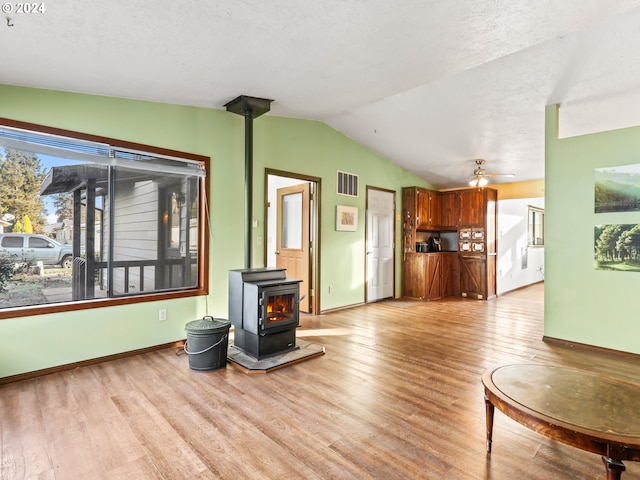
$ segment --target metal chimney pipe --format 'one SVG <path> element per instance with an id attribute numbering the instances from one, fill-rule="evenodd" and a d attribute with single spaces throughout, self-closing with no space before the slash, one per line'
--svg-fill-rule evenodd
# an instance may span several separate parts
<path id="1" fill-rule="evenodd" d="M 265 99 L 241 95 L 232 100 L 225 105 L 227 111 L 243 116 L 245 120 L 245 206 L 245 229 L 244 233 L 245 255 L 245 268 L 251 268 L 252 250 L 252 240 L 251 236 L 253 216 L 252 212 L 253 190 L 253 120 L 263 114 L 269 111 L 272 100 Z"/>
<path id="2" fill-rule="evenodd" d="M 251 236 L 252 226 L 253 181 L 253 119 L 251 115 L 251 110 L 247 108 L 244 113 L 245 123 L 245 180 L 244 184 L 245 194 L 245 203 L 244 207 L 245 223 L 244 239 L 245 247 L 245 256 L 244 264 L 245 268 L 251 268 L 252 250 L 252 238 Z"/>

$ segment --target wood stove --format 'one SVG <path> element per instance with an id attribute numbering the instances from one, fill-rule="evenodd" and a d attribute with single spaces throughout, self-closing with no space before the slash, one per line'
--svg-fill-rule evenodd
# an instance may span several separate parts
<path id="1" fill-rule="evenodd" d="M 286 268 L 252 268 L 251 269 L 233 270 L 229 271 L 229 319 L 234 328 L 234 346 L 255 358 L 262 359 L 296 349 L 295 331 L 299 324 L 299 280 L 286 278 Z"/>

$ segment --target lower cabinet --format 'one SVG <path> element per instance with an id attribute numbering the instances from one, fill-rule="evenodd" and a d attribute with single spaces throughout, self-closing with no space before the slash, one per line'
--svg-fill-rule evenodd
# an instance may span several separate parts
<path id="1" fill-rule="evenodd" d="M 496 295 L 496 255 L 478 254 L 460 255 L 456 252 L 428 253 L 411 253 L 407 252 L 403 261 L 403 297 L 414 298 L 422 300 L 434 300 L 450 296 L 460 296 L 481 299 L 490 299 Z"/>
<path id="2" fill-rule="evenodd" d="M 453 296 L 460 296 L 460 266 L 457 252 L 446 252 L 441 254 L 442 262 L 442 275 L 441 279 L 442 297 Z"/>
<path id="3" fill-rule="evenodd" d="M 426 292 L 426 254 L 422 253 L 415 253 L 409 252 L 404 254 L 403 267 L 403 275 L 402 279 L 403 297 L 424 299 Z"/>
<path id="4" fill-rule="evenodd" d="M 427 273 L 426 290 L 425 298 L 428 300 L 433 300 L 442 298 L 442 287 L 441 283 L 442 271 L 442 259 L 441 254 L 437 253 L 432 254 L 426 254 L 427 259 L 426 264 Z"/>
<path id="5" fill-rule="evenodd" d="M 450 268 L 452 264 L 452 259 L 455 259 L 457 264 L 457 253 L 407 253 L 403 262 L 403 297 L 416 298 L 423 300 L 436 300 L 452 293 L 444 293 L 449 292 L 455 284 L 450 277 Z"/>
<path id="6" fill-rule="evenodd" d="M 495 265 L 496 259 L 495 255 L 462 255 L 459 257 L 460 265 L 460 283 L 461 295 L 465 297 L 471 297 L 479 299 L 488 299 L 496 296 L 496 269 Z"/>

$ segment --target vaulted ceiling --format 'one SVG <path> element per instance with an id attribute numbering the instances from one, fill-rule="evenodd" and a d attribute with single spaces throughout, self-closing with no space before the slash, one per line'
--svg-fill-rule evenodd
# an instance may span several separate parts
<path id="1" fill-rule="evenodd" d="M 67 0 L 63 2 L 42 2 L 44 12 L 17 13 L 18 3 L 4 3 L 5 20 L 0 25 L 1 64 L 0 83 L 224 109 L 224 104 L 240 94 L 274 99 L 269 115 L 320 120 L 421 177 L 439 189 L 465 186 L 478 158 L 485 159 L 487 172 L 514 173 L 517 177 L 491 181 L 524 181 L 544 178 L 544 105 L 560 103 L 560 136 L 569 136 L 640 124 L 640 0 L 564 0 L 552 1 L 510 0 L 319 0 L 300 2 L 289 0 L 240 0 L 148 2 L 137 0 Z"/>

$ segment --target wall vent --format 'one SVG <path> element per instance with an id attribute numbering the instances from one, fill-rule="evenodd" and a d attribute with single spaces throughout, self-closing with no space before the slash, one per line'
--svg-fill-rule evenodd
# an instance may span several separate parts
<path id="1" fill-rule="evenodd" d="M 358 197 L 358 175 L 353 174 L 341 171 L 337 171 L 337 194 L 340 195 L 355 197 Z"/>

